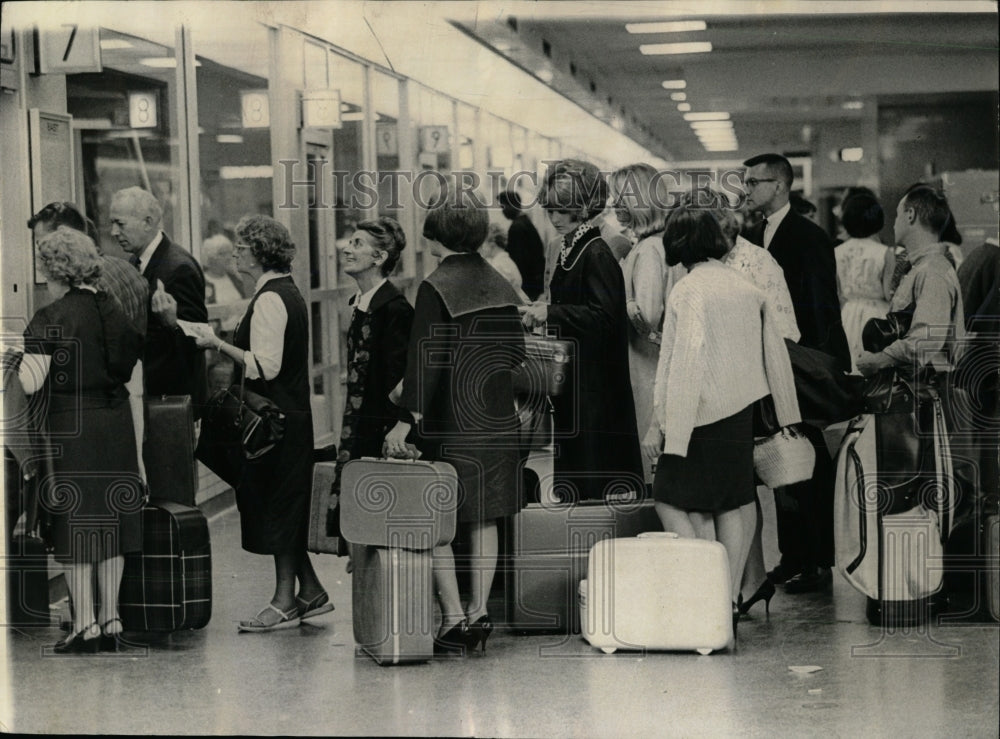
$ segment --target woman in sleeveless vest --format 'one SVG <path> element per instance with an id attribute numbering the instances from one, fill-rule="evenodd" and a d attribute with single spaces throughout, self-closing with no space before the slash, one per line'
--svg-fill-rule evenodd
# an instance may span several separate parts
<path id="1" fill-rule="evenodd" d="M 241 519 L 242 547 L 252 553 L 273 556 L 277 581 L 272 599 L 257 615 L 238 624 L 241 631 L 261 632 L 298 626 L 302 618 L 311 618 L 334 609 L 314 570 L 306 550 L 309 499 L 311 491 L 313 433 L 309 383 L 309 342 L 307 306 L 290 274 L 295 247 L 286 228 L 271 217 L 257 215 L 244 217 L 237 225 L 235 255 L 238 272 L 255 281 L 255 293 L 229 344 L 209 332 L 197 339 L 199 346 L 215 349 L 235 362 L 237 383 L 245 373 L 246 388 L 270 399 L 286 414 L 283 440 L 263 457 L 247 464 L 235 492 Z"/>

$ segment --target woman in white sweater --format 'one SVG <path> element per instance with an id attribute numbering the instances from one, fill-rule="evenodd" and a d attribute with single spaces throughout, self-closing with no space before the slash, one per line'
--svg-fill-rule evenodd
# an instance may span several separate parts
<path id="1" fill-rule="evenodd" d="M 685 264 L 690 273 L 677 283 L 667 299 L 654 394 L 653 417 L 642 448 L 650 460 L 658 458 L 653 487 L 656 510 L 665 529 L 689 538 L 717 538 L 728 550 L 735 618 L 739 615 L 735 605 L 749 542 L 744 522 L 754 504 L 752 407 L 755 401 L 769 394 L 773 397 L 779 423 L 784 426 L 801 421 L 791 367 L 775 310 L 765 294 L 734 270 L 719 261 L 730 249 L 715 216 L 710 210 L 679 205 L 667 220 L 664 242 L 667 265 Z"/>

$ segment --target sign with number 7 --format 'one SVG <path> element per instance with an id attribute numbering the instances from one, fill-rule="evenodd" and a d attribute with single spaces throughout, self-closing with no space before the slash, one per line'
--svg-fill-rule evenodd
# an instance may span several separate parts
<path id="1" fill-rule="evenodd" d="M 100 40 L 100 28 L 85 28 L 71 22 L 35 30 L 35 65 L 37 73 L 42 74 L 53 73 L 64 74 L 102 71 Z"/>

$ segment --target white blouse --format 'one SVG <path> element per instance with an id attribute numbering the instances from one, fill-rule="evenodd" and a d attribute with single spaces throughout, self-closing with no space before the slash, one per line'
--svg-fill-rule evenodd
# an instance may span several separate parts
<path id="1" fill-rule="evenodd" d="M 283 301 L 275 292 L 258 293 L 270 280 L 288 277 L 287 273 L 268 271 L 259 278 L 255 286 L 255 296 L 256 300 L 250 326 L 250 350 L 244 351 L 244 363 L 246 378 L 252 380 L 259 379 L 261 374 L 258 370 L 258 362 L 265 380 L 272 380 L 279 374 L 282 364 L 284 337 L 288 317 Z"/>

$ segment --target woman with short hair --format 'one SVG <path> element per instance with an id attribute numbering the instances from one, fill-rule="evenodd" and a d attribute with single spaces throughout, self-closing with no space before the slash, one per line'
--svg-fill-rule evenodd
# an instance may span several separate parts
<path id="1" fill-rule="evenodd" d="M 43 485 L 41 505 L 51 514 L 55 560 L 68 567 L 67 580 L 73 607 L 73 631 L 53 647 L 56 653 L 85 652 L 117 648 L 122 627 L 117 604 L 125 554 L 141 550 L 141 510 L 144 500 L 144 487 L 138 473 L 138 458 L 128 392 L 125 385 L 141 355 L 143 336 L 112 298 L 95 287 L 101 271 L 101 257 L 88 235 L 63 225 L 37 241 L 37 254 L 51 294 L 57 299 L 36 313 L 24 334 L 25 346 L 19 374 L 25 392 L 42 399 L 48 431 L 62 452 L 52 458 L 54 476 Z M 99 602 L 95 613 L 92 574 L 96 564 Z"/>
<path id="2" fill-rule="evenodd" d="M 658 461 L 653 486 L 656 511 L 666 531 L 676 532 L 682 537 L 716 539 L 726 546 L 730 567 L 734 623 L 739 614 L 736 605 L 749 542 L 745 526 L 755 503 L 752 413 L 753 403 L 769 394 L 773 396 L 778 422 L 784 427 L 800 420 L 791 367 L 786 348 L 769 298 L 740 274 L 718 261 L 731 249 L 713 212 L 702 207 L 681 205 L 671 213 L 663 236 L 667 265 L 684 264 L 689 273 L 674 287 L 667 300 L 654 397 L 653 420 L 643 445 L 647 456 Z"/>
<path id="3" fill-rule="evenodd" d="M 519 512 L 519 422 L 515 411 L 512 373 L 524 357 L 523 333 L 516 308 L 521 302 L 510 284 L 476 252 L 488 233 L 488 214 L 475 196 L 460 193 L 448 197 L 429 212 L 422 231 L 433 255 L 441 259 L 438 267 L 419 284 L 400 403 L 406 415 L 386 437 L 386 452 L 392 456 L 405 456 L 411 428 L 425 458 L 453 464 L 459 479 L 458 523 L 465 531 L 473 564 L 470 602 L 462 607 L 451 545 L 435 548 L 433 560 L 436 587 L 443 617 L 435 644 L 435 652 L 464 653 L 485 643 L 494 627 L 486 607 L 496 569 L 498 550 L 497 519 Z"/>
<path id="4" fill-rule="evenodd" d="M 538 198 L 554 227 L 564 238 L 550 283 L 551 304 L 537 302 L 520 309 L 526 327 L 547 326 L 562 338 L 574 341 L 575 362 L 564 393 L 552 398 L 555 440 L 558 451 L 553 463 L 557 488 L 569 499 L 635 498 L 644 496 L 645 485 L 628 364 L 628 319 L 626 315 L 625 284 L 620 266 L 600 233 L 599 220 L 608 199 L 608 184 L 594 164 L 569 158 L 555 163 L 548 170 Z"/>
<path id="5" fill-rule="evenodd" d="M 296 250 L 285 227 L 267 215 L 245 216 L 236 227 L 235 255 L 237 270 L 255 283 L 255 292 L 235 332 L 231 343 L 219 339 L 209 330 L 197 337 L 198 346 L 217 350 L 235 362 L 237 383 L 244 373 L 246 388 L 273 401 L 285 414 L 284 436 L 279 444 L 264 456 L 246 464 L 240 481 L 236 486 L 236 497 L 241 519 L 242 546 L 248 552 L 273 556 L 277 581 L 272 598 L 253 618 L 239 622 L 239 631 L 264 632 L 298 626 L 301 621 L 333 610 L 329 597 L 317 577 L 306 550 L 313 449 L 313 431 L 310 399 L 308 309 L 289 272 Z"/>

